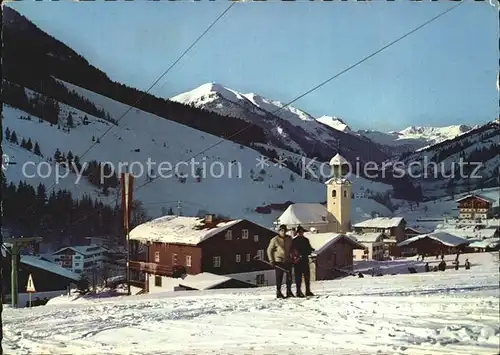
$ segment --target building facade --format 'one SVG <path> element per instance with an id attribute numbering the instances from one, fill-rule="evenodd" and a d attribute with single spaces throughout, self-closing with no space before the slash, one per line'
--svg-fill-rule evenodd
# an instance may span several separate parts
<path id="1" fill-rule="evenodd" d="M 459 215 L 459 219 L 467 219 L 480 220 L 490 218 L 492 213 L 493 201 L 488 198 L 476 195 L 469 195 L 455 201 L 458 203 Z"/>
<path id="2" fill-rule="evenodd" d="M 130 238 L 147 244 L 147 259 L 144 271 L 149 274 L 168 277 L 173 275 L 176 269 L 183 268 L 188 275 L 207 273 L 218 275 L 230 275 L 235 279 L 259 285 L 274 284 L 274 267 L 255 258 L 266 260 L 265 252 L 271 239 L 276 235 L 275 231 L 246 220 L 236 220 L 226 221 L 216 220 L 211 217 L 202 218 L 175 216 L 165 216 L 169 218 L 164 223 L 162 232 L 152 232 L 148 241 L 148 235 L 147 225 L 154 226 L 155 220 L 146 223 L 143 227 L 139 226 L 130 233 Z M 152 237 L 156 233 L 158 238 Z M 271 270 L 272 274 L 267 271 Z"/>
<path id="3" fill-rule="evenodd" d="M 63 248 L 51 254 L 51 258 L 53 262 L 77 274 L 83 274 L 90 275 L 94 270 L 102 268 L 107 259 L 107 250 L 101 246 L 95 245 L 90 245 L 88 246 L 72 246 Z"/>
<path id="4" fill-rule="evenodd" d="M 358 242 L 365 246 L 365 249 L 363 250 L 358 249 L 354 250 L 354 256 L 355 260 L 373 260 L 380 261 L 384 260 L 385 243 L 384 242 L 384 233 L 366 233 L 359 235 L 351 235 L 356 238 Z"/>

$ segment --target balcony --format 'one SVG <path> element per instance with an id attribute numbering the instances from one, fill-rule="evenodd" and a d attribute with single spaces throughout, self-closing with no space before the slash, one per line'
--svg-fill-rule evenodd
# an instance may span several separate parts
<path id="1" fill-rule="evenodd" d="M 154 263 L 150 263 L 138 261 L 130 261 L 129 264 L 130 269 L 132 270 L 158 275 L 171 277 L 173 273 L 172 268 L 167 266 Z"/>

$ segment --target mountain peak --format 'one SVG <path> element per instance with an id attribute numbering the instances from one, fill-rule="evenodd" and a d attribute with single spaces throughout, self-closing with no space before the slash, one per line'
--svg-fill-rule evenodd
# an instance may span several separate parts
<path id="1" fill-rule="evenodd" d="M 316 119 L 318 121 L 330 127 L 339 131 L 346 132 L 352 131 L 351 129 L 341 118 L 333 116 L 324 115 Z"/>

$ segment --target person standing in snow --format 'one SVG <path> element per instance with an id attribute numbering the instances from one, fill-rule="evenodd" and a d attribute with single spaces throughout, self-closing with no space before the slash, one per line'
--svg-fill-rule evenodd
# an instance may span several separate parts
<path id="1" fill-rule="evenodd" d="M 297 234 L 293 240 L 292 245 L 292 249 L 294 252 L 294 267 L 296 287 L 296 293 L 297 297 L 314 296 L 310 289 L 310 275 L 309 256 L 314 250 L 311 245 L 309 239 L 303 235 L 305 229 L 299 225 L 296 230 Z M 302 277 L 304 277 L 305 285 L 305 296 L 301 289 Z"/>
<path id="2" fill-rule="evenodd" d="M 291 257 L 292 241 L 292 237 L 286 234 L 288 228 L 284 225 L 279 226 L 279 235 L 278 235 L 271 239 L 267 249 L 267 255 L 270 262 L 275 267 L 276 283 L 276 294 L 277 298 L 283 298 L 294 297 L 291 289 L 292 281 L 292 277 L 291 273 L 292 269 Z M 285 297 L 281 291 L 284 273 L 286 276 L 286 295 Z"/>
<path id="3" fill-rule="evenodd" d="M 466 270 L 470 269 L 471 265 L 468 259 L 466 259 L 465 262 L 465 269 L 468 269 Z"/>

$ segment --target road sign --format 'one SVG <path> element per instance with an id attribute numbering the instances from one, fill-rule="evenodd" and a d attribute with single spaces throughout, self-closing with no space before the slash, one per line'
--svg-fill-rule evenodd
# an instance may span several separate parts
<path id="1" fill-rule="evenodd" d="M 36 291 L 33 281 L 32 276 L 30 273 L 28 280 L 26 288 L 26 292 L 31 293 L 37 292 Z"/>

